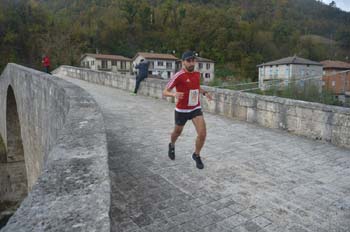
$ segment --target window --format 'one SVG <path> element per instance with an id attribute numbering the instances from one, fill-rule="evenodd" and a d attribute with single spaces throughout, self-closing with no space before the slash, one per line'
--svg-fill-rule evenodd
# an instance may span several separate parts
<path id="1" fill-rule="evenodd" d="M 210 64 L 208 62 L 206 65 L 206 69 L 209 70 L 210 68 Z"/>
<path id="2" fill-rule="evenodd" d="M 126 70 L 126 61 L 121 61 L 121 68 L 122 70 Z"/>
<path id="3" fill-rule="evenodd" d="M 310 70 L 309 65 L 308 68 L 304 71 L 306 72 L 306 76 L 309 76 L 310 74 Z"/>
<path id="4" fill-rule="evenodd" d="M 333 80 L 332 82 L 332 86 L 335 87 L 336 83 L 337 82 Z"/>
<path id="5" fill-rule="evenodd" d="M 203 63 L 198 63 L 199 70 L 200 69 L 204 68 L 203 67 Z"/>
<path id="6" fill-rule="evenodd" d="M 166 62 L 166 67 L 167 69 L 171 69 L 172 67 L 172 63 L 170 62 Z"/>
<path id="7" fill-rule="evenodd" d="M 91 64 L 92 65 L 94 65 L 94 61 L 92 59 Z"/>
<path id="8" fill-rule="evenodd" d="M 150 61 L 152 62 L 149 62 L 149 67 L 150 69 L 154 69 L 154 61 Z"/>
<path id="9" fill-rule="evenodd" d="M 102 69 L 107 69 L 108 65 L 107 64 L 107 60 L 103 60 L 101 61 L 102 63 Z"/>
<path id="10" fill-rule="evenodd" d="M 112 60 L 112 66 L 117 66 L 117 61 L 116 60 Z"/>
<path id="11" fill-rule="evenodd" d="M 210 78 L 210 73 L 205 73 L 205 78 Z"/>
<path id="12" fill-rule="evenodd" d="M 287 66 L 285 70 L 285 75 L 288 79 L 289 77 L 289 67 Z"/>
<path id="13" fill-rule="evenodd" d="M 158 63 L 158 66 L 163 66 L 163 62 L 162 61 L 158 61 L 157 65 Z"/>

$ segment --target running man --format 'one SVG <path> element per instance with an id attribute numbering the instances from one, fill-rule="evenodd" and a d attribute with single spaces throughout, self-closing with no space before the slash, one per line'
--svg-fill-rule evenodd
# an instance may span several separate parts
<path id="1" fill-rule="evenodd" d="M 200 156 L 200 152 L 204 144 L 206 137 L 206 126 L 201 108 L 199 94 L 206 96 L 208 100 L 212 100 L 211 95 L 200 87 L 200 72 L 194 71 L 195 65 L 195 54 L 191 51 L 185 51 L 182 56 L 182 64 L 183 68 L 172 77 L 163 92 L 163 96 L 175 97 L 177 100 L 175 111 L 175 127 L 171 135 L 171 141 L 169 144 L 169 148 L 168 155 L 171 160 L 175 160 L 175 142 L 181 134 L 185 125 L 188 120 L 192 120 L 196 130 L 197 134 L 195 145 L 195 150 L 192 157 L 195 162 L 198 169 L 203 169 L 204 165 Z M 176 92 L 171 92 L 174 87 L 176 88 Z"/>

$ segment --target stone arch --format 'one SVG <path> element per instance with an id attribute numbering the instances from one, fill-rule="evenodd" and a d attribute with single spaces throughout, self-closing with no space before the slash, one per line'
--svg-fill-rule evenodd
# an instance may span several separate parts
<path id="1" fill-rule="evenodd" d="M 7 146 L 7 162 L 13 162 L 24 161 L 24 156 L 23 145 L 21 135 L 21 129 L 17 108 L 17 104 L 13 89 L 10 85 L 8 88 L 7 94 L 6 113 L 6 124 Z"/>
<path id="2" fill-rule="evenodd" d="M 0 136 L 0 163 L 5 163 L 7 160 L 6 149 L 5 145 L 3 141 L 4 141 L 1 135 Z"/>
<path id="3" fill-rule="evenodd" d="M 13 89 L 10 85 L 7 90 L 6 109 L 6 142 L 0 137 L 0 220 L 2 223 L 7 220 L 9 215 L 4 215 L 4 212 L 14 212 L 20 202 L 24 199 L 28 192 L 27 175 L 24 156 L 24 152 L 21 134 L 21 129 L 17 107 L 17 103 Z"/>

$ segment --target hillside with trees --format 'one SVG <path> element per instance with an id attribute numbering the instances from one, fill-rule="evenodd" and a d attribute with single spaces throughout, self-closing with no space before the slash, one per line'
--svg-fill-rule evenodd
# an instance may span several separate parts
<path id="1" fill-rule="evenodd" d="M 256 64 L 296 54 L 302 57 L 317 61 L 328 59 L 347 60 L 350 56 L 350 14 L 337 8 L 335 4 L 328 5 L 316 0 L 191 0 L 75 0 L 0 0 L 0 69 L 2 70 L 9 61 L 40 69 L 42 54 L 49 54 L 54 67 L 62 64 L 77 65 L 81 54 L 88 52 L 96 52 L 133 57 L 137 51 L 149 51 L 169 53 L 175 52 L 178 57 L 185 49 L 192 49 L 198 52 L 200 56 L 212 59 L 217 62 L 217 76 L 234 76 L 235 78 L 255 80 L 257 76 Z"/>

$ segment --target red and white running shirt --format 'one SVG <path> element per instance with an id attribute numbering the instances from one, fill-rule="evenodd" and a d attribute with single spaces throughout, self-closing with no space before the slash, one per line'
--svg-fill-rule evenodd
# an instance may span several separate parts
<path id="1" fill-rule="evenodd" d="M 183 98 L 177 101 L 175 110 L 179 112 L 190 112 L 201 108 L 200 101 L 200 73 L 196 71 L 192 72 L 187 72 L 184 68 L 172 76 L 166 87 L 167 89 L 171 89 L 175 87 L 177 92 L 183 92 L 184 94 Z"/>

